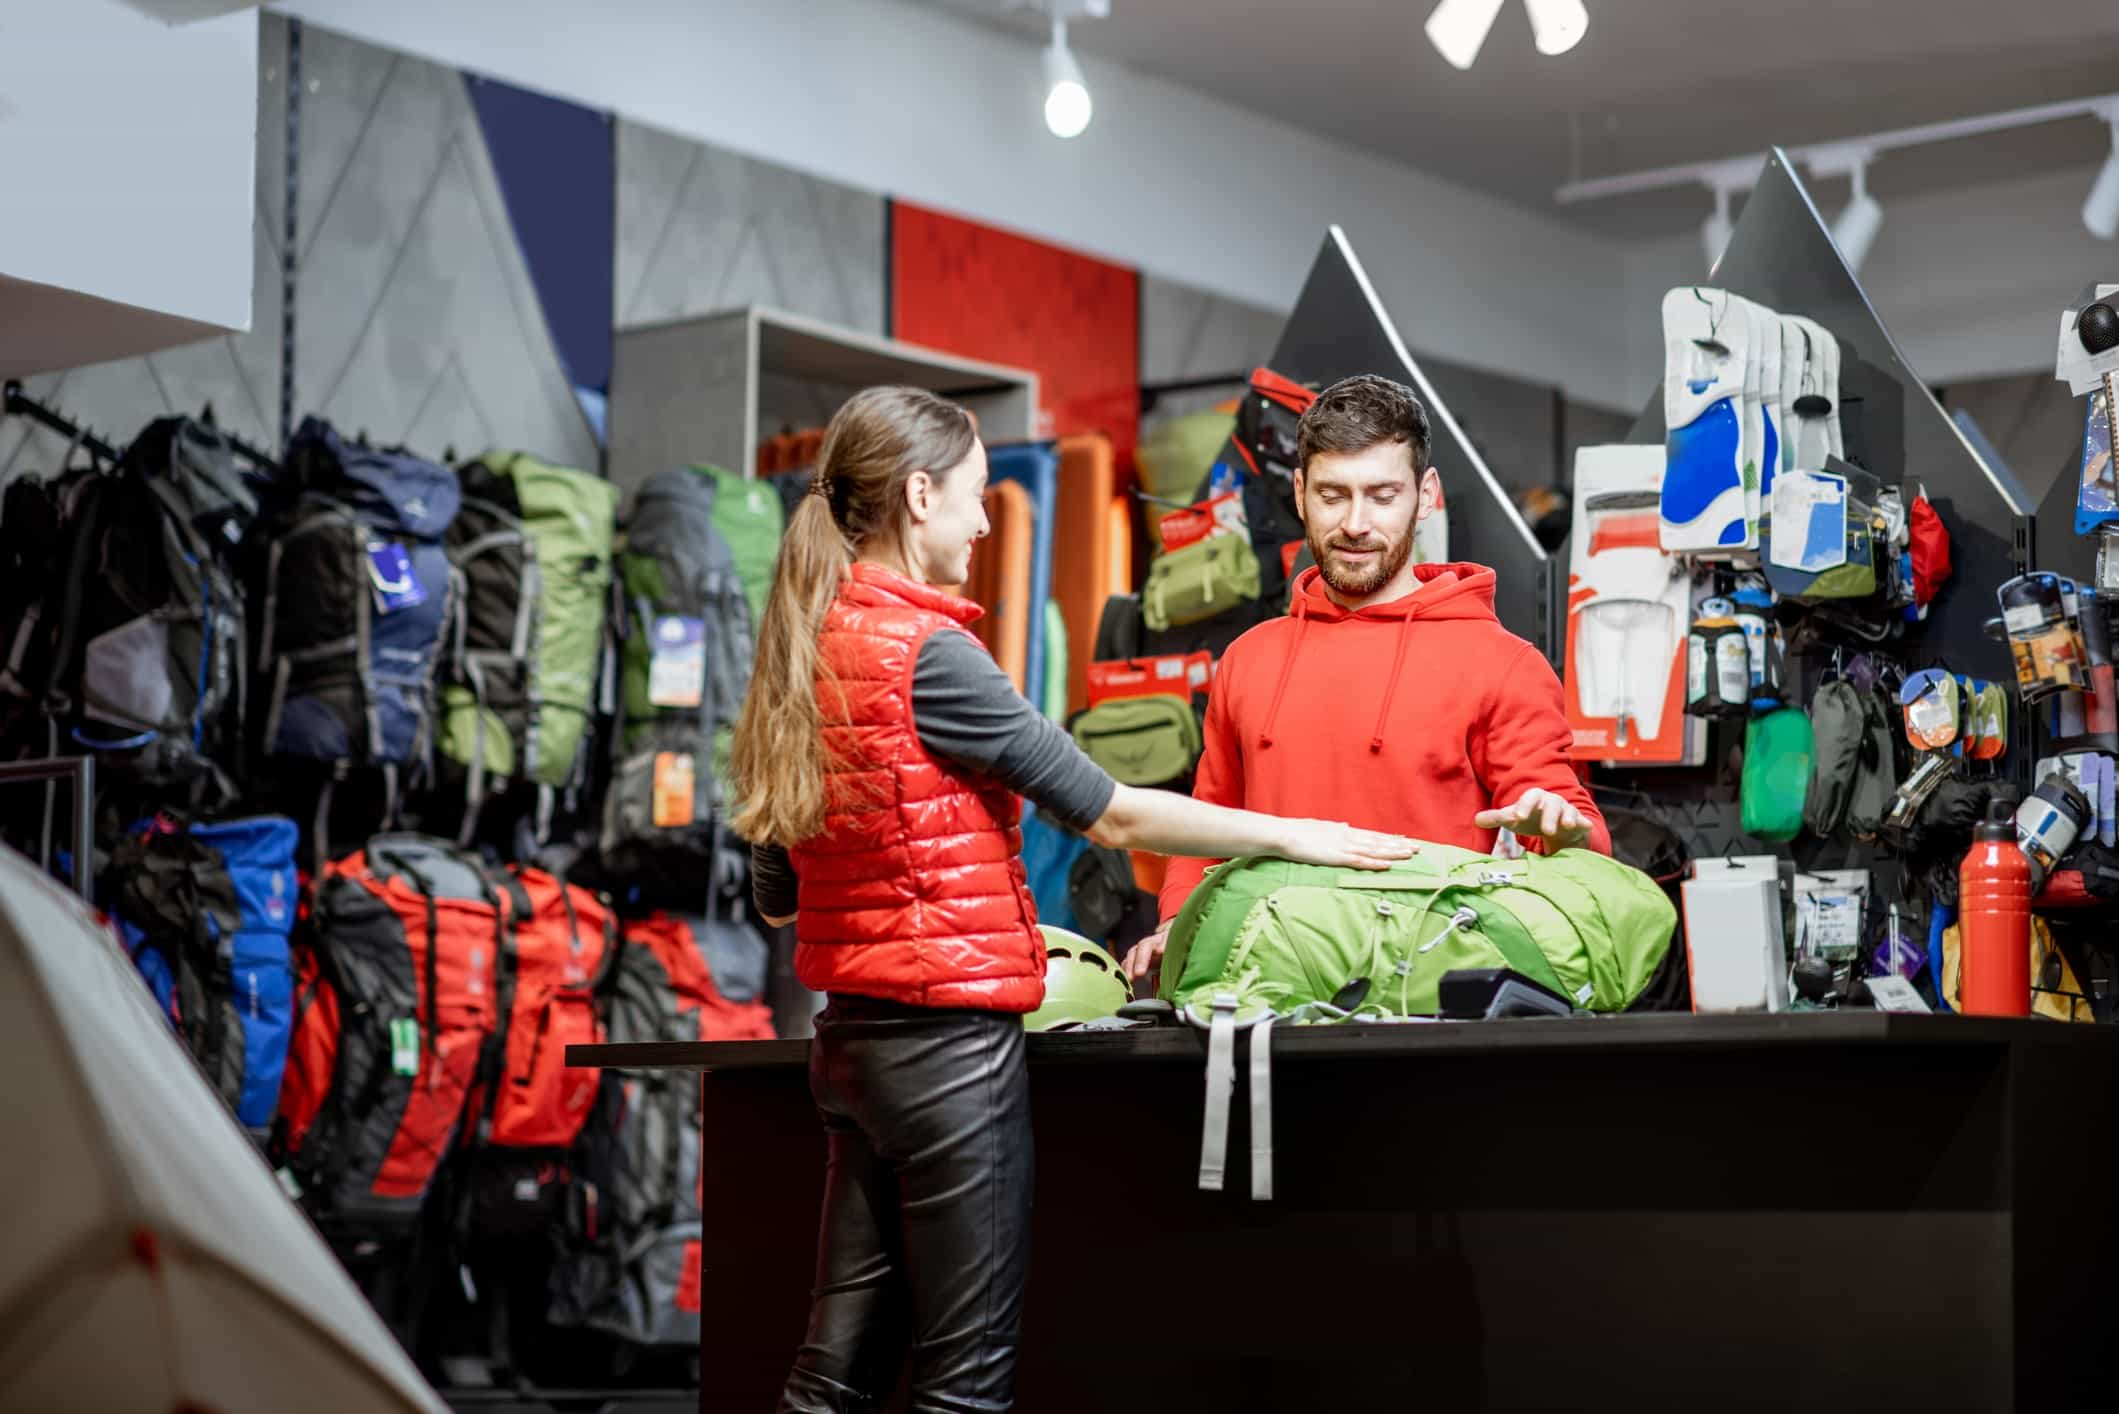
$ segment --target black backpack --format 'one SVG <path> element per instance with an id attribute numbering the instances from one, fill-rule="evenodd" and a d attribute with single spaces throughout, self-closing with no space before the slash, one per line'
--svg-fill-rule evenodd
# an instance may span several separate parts
<path id="1" fill-rule="evenodd" d="M 377 450 L 347 442 L 325 421 L 306 418 L 287 453 L 286 496 L 262 527 L 258 547 L 257 658 L 262 698 L 259 746 L 277 760 L 312 763 L 341 778 L 352 768 L 375 768 L 386 786 L 379 827 L 396 822 L 400 778 L 423 778 L 431 762 L 435 674 L 456 629 L 460 594 L 441 540 L 458 511 L 458 486 L 450 471 L 401 450 Z"/>
<path id="2" fill-rule="evenodd" d="M 233 796 L 232 774 L 240 775 L 245 682 L 245 606 L 234 564 L 236 551 L 257 513 L 257 496 L 238 469 L 234 452 L 215 429 L 190 419 L 165 418 L 150 424 L 127 450 L 116 475 L 83 479 L 70 506 L 47 705 L 65 745 L 95 753 L 100 765 L 146 785 L 189 791 L 195 803 Z"/>

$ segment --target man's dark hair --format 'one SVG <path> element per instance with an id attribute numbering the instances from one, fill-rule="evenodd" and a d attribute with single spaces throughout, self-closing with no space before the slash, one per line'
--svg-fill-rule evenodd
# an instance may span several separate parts
<path id="1" fill-rule="evenodd" d="M 1355 454 L 1389 442 L 1408 445 L 1416 478 L 1428 468 L 1430 425 L 1425 408 L 1409 387 L 1377 375 L 1360 375 L 1342 380 L 1323 391 L 1299 419 L 1298 462 L 1305 470 L 1317 453 Z"/>

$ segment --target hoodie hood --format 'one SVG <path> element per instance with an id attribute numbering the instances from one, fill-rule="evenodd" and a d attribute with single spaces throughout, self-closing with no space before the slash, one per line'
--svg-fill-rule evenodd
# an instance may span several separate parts
<path id="1" fill-rule="evenodd" d="M 1293 641 L 1284 657 L 1258 743 L 1262 750 L 1273 746 L 1273 730 L 1289 683 L 1296 673 L 1304 639 L 1311 624 L 1364 620 L 1399 623 L 1391 668 L 1386 678 L 1368 750 L 1374 754 L 1384 749 L 1384 729 L 1390 715 L 1414 622 L 1477 619 L 1498 622 L 1493 603 L 1496 576 L 1490 568 L 1466 562 L 1423 564 L 1414 568 L 1421 588 L 1396 599 L 1349 610 L 1330 599 L 1317 566 L 1310 567 L 1297 577 L 1292 590 L 1291 615 L 1295 622 Z"/>
<path id="2" fill-rule="evenodd" d="M 1494 604 L 1496 577 L 1492 568 L 1468 562 L 1420 564 L 1414 568 L 1421 588 L 1396 599 L 1349 610 L 1332 601 L 1316 565 L 1305 569 L 1294 581 L 1290 614 L 1327 623 L 1350 619 L 1397 620 L 1497 619 Z"/>

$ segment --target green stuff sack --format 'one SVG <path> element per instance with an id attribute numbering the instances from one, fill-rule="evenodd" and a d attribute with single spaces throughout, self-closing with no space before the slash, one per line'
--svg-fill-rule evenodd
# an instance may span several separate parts
<path id="1" fill-rule="evenodd" d="M 1244 535 L 1217 533 L 1179 549 L 1158 554 L 1151 564 L 1142 599 L 1146 627 L 1156 632 L 1213 618 L 1248 601 L 1255 601 L 1261 592 L 1260 567 L 1255 549 Z"/>
<path id="2" fill-rule="evenodd" d="M 1666 954 L 1676 925 L 1676 911 L 1663 890 L 1645 874 L 1599 853 L 1579 849 L 1509 861 L 1451 846 L 1423 842 L 1417 855 L 1384 871 L 1348 870 L 1256 857 L 1232 861 L 1209 872 L 1171 928 L 1162 967 L 1161 995 L 1204 1025 L 1218 997 L 1232 997 L 1240 1017 L 1293 1013 L 1302 1020 L 1342 1019 L 1349 1013 L 1333 1001 L 1353 1002 L 1352 1015 L 1418 1015 L 1438 1012 L 1437 986 L 1444 973 L 1461 968 L 1510 968 L 1597 1012 L 1621 1011 L 1640 997 Z"/>
<path id="3" fill-rule="evenodd" d="M 728 546 L 749 605 L 750 624 L 761 624 L 784 528 L 785 511 L 777 490 L 771 485 L 706 464 L 694 464 L 689 471 L 714 485 L 713 526 Z"/>
<path id="4" fill-rule="evenodd" d="M 1235 414 L 1210 409 L 1158 421 L 1141 440 L 1134 454 L 1142 491 L 1160 501 L 1184 504 L 1207 477 L 1215 462 L 1221 459 L 1235 428 Z M 1157 548 L 1161 545 L 1161 517 L 1166 507 L 1150 501 L 1145 510 L 1146 527 Z"/>
<path id="5" fill-rule="evenodd" d="M 1741 784 L 1741 826 L 1744 833 L 1762 841 L 1790 841 L 1802 831 L 1815 762 L 1815 738 L 1810 718 L 1798 709 L 1785 708 L 1751 719 L 1747 726 Z"/>
<path id="6" fill-rule="evenodd" d="M 1202 747 L 1200 723 L 1188 699 L 1170 693 L 1109 700 L 1080 714 L 1073 723 L 1071 735 L 1087 756 L 1120 783 L 1136 786 L 1155 786 L 1170 783 L 1192 770 Z"/>
<path id="7" fill-rule="evenodd" d="M 1070 649 L 1065 616 L 1057 601 L 1048 599 L 1045 606 L 1044 629 L 1045 652 L 1044 689 L 1041 710 L 1048 719 L 1056 723 L 1064 723 L 1067 713 L 1071 683 Z"/>
<path id="8" fill-rule="evenodd" d="M 482 466 L 511 485 L 521 527 L 534 547 L 537 568 L 536 649 L 530 686 L 533 723 L 526 777 L 540 786 L 568 787 L 583 779 L 590 724 L 596 710 L 606 642 L 617 492 L 609 482 L 585 472 L 552 466 L 524 453 L 491 453 L 480 459 Z"/>

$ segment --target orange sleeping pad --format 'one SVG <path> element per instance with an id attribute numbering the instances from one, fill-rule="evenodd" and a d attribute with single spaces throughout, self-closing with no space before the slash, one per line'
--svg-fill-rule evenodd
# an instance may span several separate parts
<path id="1" fill-rule="evenodd" d="M 1131 590 L 1132 535 L 1129 508 L 1120 494 L 1112 445 L 1105 436 L 1091 433 L 1060 438 L 1051 591 L 1068 631 L 1068 709 L 1071 713 L 1087 707 L 1086 674 L 1105 600 Z"/>
<path id="2" fill-rule="evenodd" d="M 1029 611 L 1034 524 L 1033 506 L 1028 491 L 1017 482 L 991 482 L 985 496 L 985 507 L 990 526 L 989 536 L 974 547 L 968 581 L 962 588 L 963 594 L 986 608 L 986 614 L 972 628 L 1020 693 L 1025 689 L 1030 623 Z"/>

